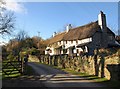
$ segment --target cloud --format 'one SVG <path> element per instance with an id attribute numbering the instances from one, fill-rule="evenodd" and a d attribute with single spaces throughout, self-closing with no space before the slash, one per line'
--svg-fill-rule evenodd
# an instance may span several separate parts
<path id="1" fill-rule="evenodd" d="M 26 14 L 27 12 L 27 10 L 22 3 L 18 2 L 17 2 L 14 0 L 5 0 L 6 4 L 5 8 L 9 10 L 13 11 L 17 13 L 22 13 Z"/>

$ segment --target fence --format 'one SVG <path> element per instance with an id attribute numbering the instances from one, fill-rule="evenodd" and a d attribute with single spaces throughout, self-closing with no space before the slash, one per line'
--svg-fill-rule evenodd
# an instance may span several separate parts
<path id="1" fill-rule="evenodd" d="M 5 62 L 6 61 L 2 62 L 2 74 L 5 76 L 9 77 L 10 75 L 17 74 L 22 74 L 24 69 L 23 62 L 24 61 L 7 61 Z"/>

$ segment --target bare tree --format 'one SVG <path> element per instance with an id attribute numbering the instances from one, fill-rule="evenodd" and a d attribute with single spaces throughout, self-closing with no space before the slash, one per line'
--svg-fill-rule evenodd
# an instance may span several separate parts
<path id="1" fill-rule="evenodd" d="M 27 33 L 23 30 L 22 30 L 19 32 L 18 33 L 16 37 L 17 41 L 20 41 L 18 42 L 25 40 L 27 37 L 28 39 L 28 37 Z"/>
<path id="2" fill-rule="evenodd" d="M 22 51 L 23 46 L 24 48 L 25 43 L 25 39 L 29 38 L 28 37 L 27 33 L 23 30 L 22 30 L 19 32 L 18 33 L 15 39 L 18 41 L 18 49 L 17 47 L 18 53 L 17 52 L 18 56 L 18 60 L 20 60 L 20 53 L 19 55 L 20 51 Z"/>
<path id="3" fill-rule="evenodd" d="M 11 30 L 14 29 L 14 25 L 15 19 L 13 12 L 7 10 L 5 7 L 6 4 L 4 0 L 0 0 L 0 33 L 1 35 L 5 34 L 9 34 L 13 31 Z"/>

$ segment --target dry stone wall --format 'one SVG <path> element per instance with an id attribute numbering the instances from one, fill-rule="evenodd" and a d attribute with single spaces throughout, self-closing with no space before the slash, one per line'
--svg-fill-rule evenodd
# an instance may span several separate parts
<path id="1" fill-rule="evenodd" d="M 79 57 L 81 56 L 75 57 L 70 57 L 66 55 L 56 55 L 52 56 L 46 55 L 47 56 L 43 55 L 42 54 L 41 59 L 42 57 L 41 62 L 44 63 L 51 65 L 58 66 L 62 68 L 69 68 L 70 70 L 79 71 L 77 72 L 87 73 L 91 75 L 95 75 L 100 77 L 104 77 L 110 80 L 110 79 L 113 80 L 119 80 L 120 70 L 120 66 L 119 68 L 120 62 L 120 58 L 119 53 L 116 52 L 116 53 L 109 55 L 105 55 L 107 54 L 103 52 L 101 53 L 97 53 L 97 55 L 91 56 L 85 56 Z"/>

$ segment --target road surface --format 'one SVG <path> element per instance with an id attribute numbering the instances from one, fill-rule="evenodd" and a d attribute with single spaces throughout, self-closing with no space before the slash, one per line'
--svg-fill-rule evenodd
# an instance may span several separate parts
<path id="1" fill-rule="evenodd" d="M 63 71 L 56 69 L 53 68 L 49 66 L 43 64 L 33 63 L 32 62 L 27 64 L 30 65 L 39 75 L 39 80 L 42 81 L 43 84 L 47 87 L 55 87 L 59 88 L 64 87 L 64 88 L 71 87 L 69 88 L 73 87 L 73 89 L 80 87 L 84 87 L 87 88 L 85 87 L 91 88 L 89 87 L 93 88 L 94 87 L 96 89 L 96 88 L 100 88 L 104 89 L 102 88 L 106 86 L 93 82 L 95 81 L 91 80 L 88 80 L 87 78 L 76 75 L 69 74 Z"/>

